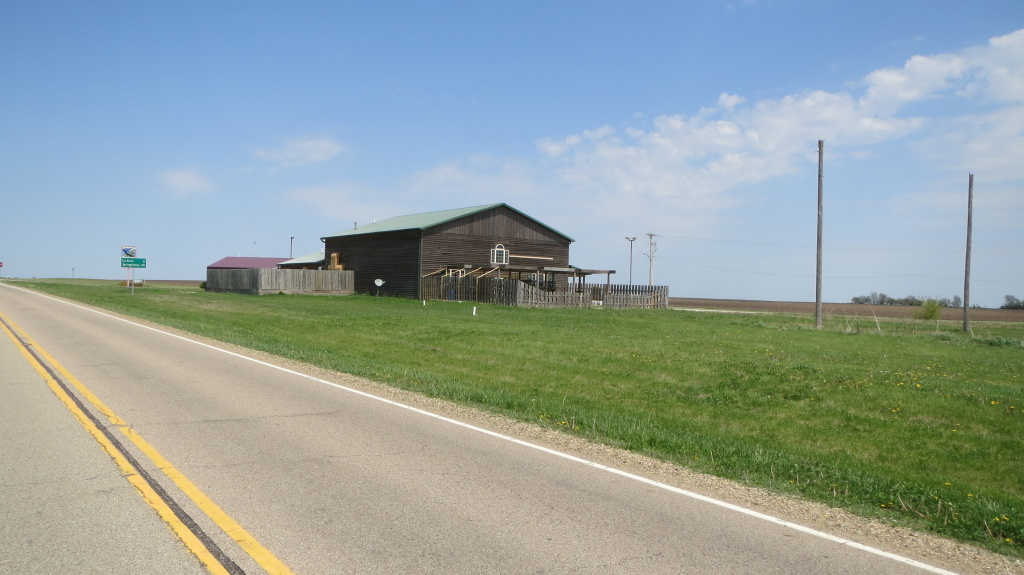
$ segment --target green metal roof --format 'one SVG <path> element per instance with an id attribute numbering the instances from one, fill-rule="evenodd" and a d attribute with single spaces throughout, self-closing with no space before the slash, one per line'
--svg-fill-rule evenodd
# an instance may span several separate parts
<path id="1" fill-rule="evenodd" d="M 325 258 L 324 252 L 323 250 L 309 254 L 285 261 L 277 265 L 304 265 L 309 264 L 322 263 Z"/>
<path id="2" fill-rule="evenodd" d="M 486 205 L 393 217 L 327 236 L 321 239 L 388 232 L 411 230 L 425 230 L 466 216 L 500 207 L 505 207 L 551 230 L 573 243 L 574 239 L 511 207 L 503 203 Z"/>

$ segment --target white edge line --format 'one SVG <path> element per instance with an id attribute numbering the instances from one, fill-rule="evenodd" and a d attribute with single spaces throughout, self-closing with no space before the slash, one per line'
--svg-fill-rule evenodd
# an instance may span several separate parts
<path id="1" fill-rule="evenodd" d="M 316 382 L 430 417 L 451 424 L 565 459 L 710 504 L 833 542 L 941 575 L 959 575 L 953 572 L 821 531 L 781 519 L 733 504 L 676 487 L 618 469 L 456 420 L 418 408 L 296 371 L 182 336 L 45 294 L 18 287 L 0 284 L 13 289 L 17 289 L 168 336 Z"/>

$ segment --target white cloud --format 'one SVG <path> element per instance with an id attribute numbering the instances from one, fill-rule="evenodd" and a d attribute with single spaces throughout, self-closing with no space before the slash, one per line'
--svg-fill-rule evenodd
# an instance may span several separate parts
<path id="1" fill-rule="evenodd" d="M 1024 155 L 1024 29 L 1014 33 L 991 39 L 987 45 L 963 50 L 964 58 L 969 64 L 969 70 L 955 91 L 955 96 L 965 109 L 959 113 L 936 119 L 934 132 L 916 144 L 915 148 L 926 157 L 949 169 L 974 172 L 988 184 L 997 183 L 1019 182 L 1024 179 L 1024 162 L 1019 161 Z"/>
<path id="2" fill-rule="evenodd" d="M 279 167 L 285 168 L 322 162 L 330 160 L 340 153 L 346 150 L 346 146 L 330 138 L 320 138 L 318 139 L 290 140 L 283 148 L 267 150 L 260 149 L 253 152 L 253 156 L 260 160 L 275 164 Z"/>
<path id="3" fill-rule="evenodd" d="M 745 99 L 737 95 L 732 95 L 725 93 L 719 95 L 718 107 L 722 109 L 733 109 L 738 105 L 744 103 Z"/>
<path id="4" fill-rule="evenodd" d="M 961 78 L 968 70 L 968 63 L 964 56 L 945 54 L 933 57 L 915 56 L 906 62 L 903 68 L 878 70 L 867 75 L 866 80 L 868 86 L 867 93 L 862 102 L 866 111 L 882 115 L 893 114 L 908 103 L 937 97 L 940 92 L 948 88 L 954 80 Z"/>
<path id="5" fill-rule="evenodd" d="M 974 48 L 963 51 L 972 66 L 978 69 L 977 84 L 970 85 L 964 90 L 965 95 L 979 94 L 988 100 L 999 102 L 1024 103 L 1024 30 L 1019 30 L 1010 34 L 991 39 L 987 46 Z"/>
<path id="6" fill-rule="evenodd" d="M 188 169 L 174 170 L 163 171 L 159 176 L 160 182 L 168 192 L 175 196 L 184 197 L 200 193 L 205 193 L 215 191 L 216 187 L 205 177 L 192 167 Z"/>
<path id="7" fill-rule="evenodd" d="M 630 203 L 654 203 L 712 209 L 732 204 L 727 195 L 739 187 L 794 173 L 814 162 L 817 138 L 826 140 L 830 159 L 866 157 L 872 145 L 903 139 L 936 157 L 940 168 L 975 166 L 996 172 L 1000 180 L 1024 178 L 1024 109 L 1006 105 L 1024 101 L 1024 29 L 961 52 L 909 58 L 902 67 L 878 70 L 865 75 L 858 91 L 816 91 L 747 103 L 741 96 L 722 93 L 714 106 L 703 108 L 693 115 L 662 115 L 645 126 L 629 125 L 618 131 L 606 126 L 556 139 L 542 139 L 536 143 L 543 156 L 557 165 L 560 177 L 568 184 Z M 912 104 L 929 100 L 940 100 L 941 110 L 927 115 L 906 115 Z M 1001 102 L 1005 106 L 983 111 L 983 106 Z"/>

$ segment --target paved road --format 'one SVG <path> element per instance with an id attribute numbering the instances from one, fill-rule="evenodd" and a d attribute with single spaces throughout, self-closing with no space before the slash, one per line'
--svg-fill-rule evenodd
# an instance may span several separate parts
<path id="1" fill-rule="evenodd" d="M 683 494 L 543 451 L 73 305 L 0 285 L 0 312 L 27 343 L 43 362 L 137 464 L 139 473 L 123 471 L 58 398 L 60 386 L 51 389 L 9 336 L 0 335 L 0 488 L 0 573 L 204 573 L 199 553 L 171 530 L 177 520 L 165 520 L 128 480 L 150 475 L 218 558 L 224 573 L 433 573 L 658 574 L 709 573 L 922 574 L 928 570 L 689 497 Z"/>

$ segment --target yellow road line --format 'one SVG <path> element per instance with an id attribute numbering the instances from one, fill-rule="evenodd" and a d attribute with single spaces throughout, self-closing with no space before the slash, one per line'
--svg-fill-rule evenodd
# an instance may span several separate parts
<path id="1" fill-rule="evenodd" d="M 84 385 L 6 316 L 0 313 L 0 317 L 16 331 L 18 335 L 74 386 L 84 398 L 100 412 L 134 444 L 208 516 L 270 575 L 294 575 L 291 570 L 208 497 L 143 438 Z M 199 558 L 211 573 L 229 575 L 227 571 L 196 537 L 180 520 L 131 464 L 89 419 L 12 332 L 4 324 L 3 329 L 33 367 L 44 379 L 51 389 L 114 460 L 125 476 L 179 537 L 190 551 Z"/>
<path id="2" fill-rule="evenodd" d="M 209 551 L 196 536 L 174 513 L 153 489 L 139 474 L 137 470 L 81 410 L 38 361 L 5 325 L 0 324 L 4 331 L 33 368 L 45 381 L 51 390 L 114 461 L 123 475 L 192 553 L 196 556 L 212 574 L 231 575 Z M 0 314 L 7 323 L 23 334 L 7 317 Z"/>

